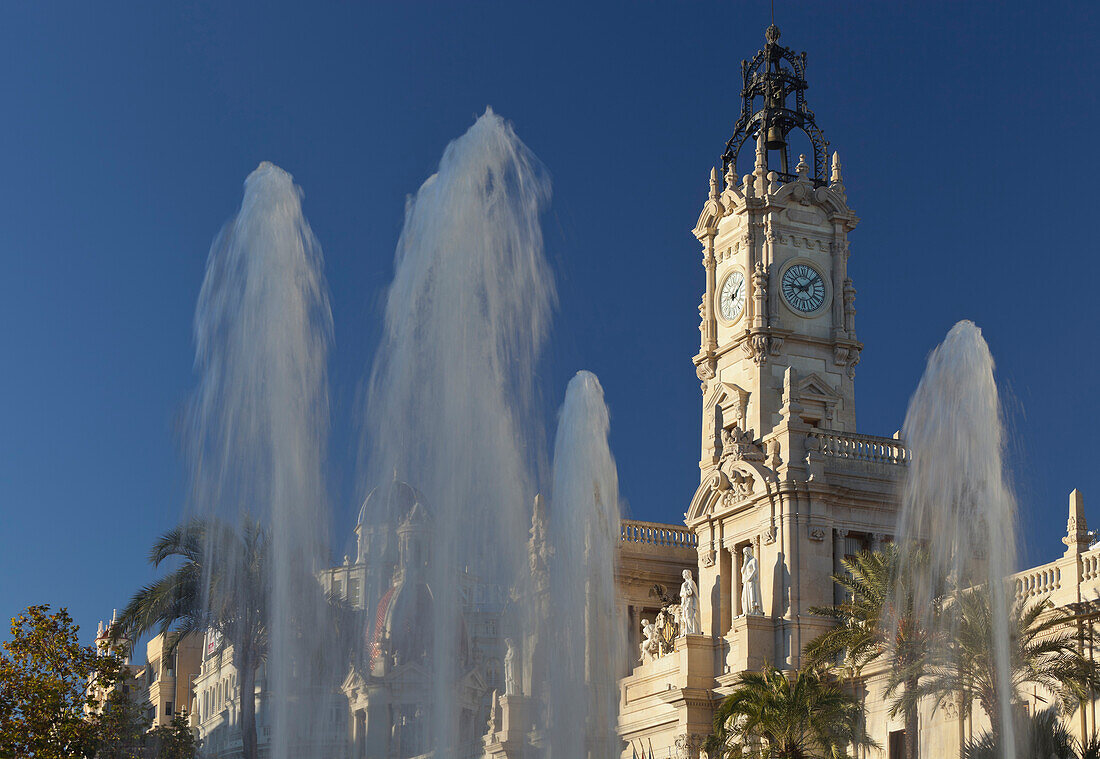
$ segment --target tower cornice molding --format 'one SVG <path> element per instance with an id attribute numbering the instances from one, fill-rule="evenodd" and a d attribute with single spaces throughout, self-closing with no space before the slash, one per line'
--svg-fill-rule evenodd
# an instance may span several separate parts
<path id="1" fill-rule="evenodd" d="M 767 193 L 760 197 L 747 197 L 738 189 L 727 188 L 718 198 L 710 198 L 704 204 L 692 233 L 703 244 L 707 238 L 716 236 L 721 232 L 720 221 L 729 216 L 760 215 L 777 215 L 783 212 L 803 208 L 817 208 L 824 212 L 824 220 L 832 225 L 841 224 L 845 232 L 851 232 L 860 222 L 858 215 L 848 206 L 845 194 L 827 186 L 814 188 L 804 181 L 792 181 L 779 186 L 775 193 Z M 803 223 L 791 217 L 777 220 L 782 224 L 789 222 Z"/>

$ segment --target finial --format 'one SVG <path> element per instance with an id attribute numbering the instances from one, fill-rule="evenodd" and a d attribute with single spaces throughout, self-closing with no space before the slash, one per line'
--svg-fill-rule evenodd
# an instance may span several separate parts
<path id="1" fill-rule="evenodd" d="M 799 158 L 799 162 L 796 167 L 796 171 L 800 179 L 804 180 L 808 179 L 809 173 L 809 167 L 806 162 L 806 158 L 804 154 L 800 154 Z"/>
<path id="2" fill-rule="evenodd" d="M 773 23 L 766 28 L 765 37 L 766 41 L 771 44 L 775 44 L 780 38 L 780 29 Z"/>
<path id="3" fill-rule="evenodd" d="M 710 174 L 710 199 L 714 200 L 718 199 L 719 191 L 718 173 L 716 168 L 712 166 Z"/>
<path id="4" fill-rule="evenodd" d="M 731 190 L 735 188 L 737 184 L 736 166 L 731 162 L 728 166 L 725 173 L 724 180 L 726 188 Z"/>
<path id="5" fill-rule="evenodd" d="M 754 174 L 745 174 L 743 178 L 743 192 L 746 198 L 750 198 L 754 196 L 755 193 Z"/>
<path id="6" fill-rule="evenodd" d="M 1069 499 L 1069 519 L 1073 521 L 1078 529 L 1086 529 L 1086 524 L 1083 503 L 1083 496 L 1079 489 L 1074 489 L 1071 493 Z"/>
<path id="7" fill-rule="evenodd" d="M 1088 549 L 1091 539 L 1086 522 L 1083 503 L 1083 495 L 1077 488 L 1070 493 L 1067 526 L 1067 534 L 1063 541 L 1067 546 L 1066 555 L 1080 553 Z"/>
<path id="8" fill-rule="evenodd" d="M 765 176 L 767 169 L 767 150 L 765 140 L 764 130 L 762 127 L 758 132 L 756 143 L 756 152 L 755 173 L 759 176 Z"/>
<path id="9" fill-rule="evenodd" d="M 831 180 L 831 184 L 842 184 L 842 170 L 838 152 L 834 151 L 832 158 Z"/>

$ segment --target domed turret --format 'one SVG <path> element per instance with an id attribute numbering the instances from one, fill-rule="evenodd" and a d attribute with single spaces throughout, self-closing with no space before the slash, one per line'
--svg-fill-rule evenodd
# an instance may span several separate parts
<path id="1" fill-rule="evenodd" d="M 415 504 L 423 500 L 422 494 L 410 485 L 395 478 L 390 483 L 374 488 L 368 493 L 361 506 L 355 529 L 357 540 L 357 563 L 365 563 L 369 560 L 376 564 L 387 561 L 392 563 L 398 561 L 391 543 L 393 527 L 404 520 Z"/>

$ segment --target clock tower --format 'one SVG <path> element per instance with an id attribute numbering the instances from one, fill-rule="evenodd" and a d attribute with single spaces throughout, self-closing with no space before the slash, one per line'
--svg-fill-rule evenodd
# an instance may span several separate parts
<path id="1" fill-rule="evenodd" d="M 702 478 L 721 460 L 724 434 L 763 440 L 784 421 L 840 432 L 855 432 L 854 377 L 862 346 L 855 334 L 855 289 L 847 275 L 848 234 L 859 221 L 847 204 L 839 156 L 828 156 L 829 145 L 806 102 L 806 57 L 780 45 L 777 26 L 767 28 L 765 48 L 742 65 L 741 113 L 722 158 L 722 171 L 711 170 L 709 196 L 693 232 L 702 245 L 705 286 L 700 307 L 700 350 L 693 359 L 703 394 L 703 434 L 700 464 Z"/>

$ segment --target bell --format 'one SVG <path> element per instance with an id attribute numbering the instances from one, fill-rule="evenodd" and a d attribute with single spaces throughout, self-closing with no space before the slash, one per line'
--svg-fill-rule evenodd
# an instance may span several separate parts
<path id="1" fill-rule="evenodd" d="M 779 125 L 773 124 L 768 129 L 765 141 L 765 146 L 767 150 L 779 150 L 784 148 L 786 144 L 785 136 Z"/>

